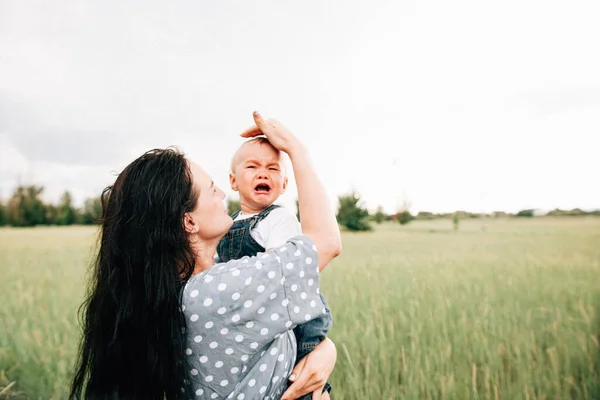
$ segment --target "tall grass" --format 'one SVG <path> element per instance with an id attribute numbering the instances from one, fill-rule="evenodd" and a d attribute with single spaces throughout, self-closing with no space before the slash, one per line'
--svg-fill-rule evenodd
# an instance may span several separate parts
<path id="1" fill-rule="evenodd" d="M 488 220 L 487 232 L 481 232 L 479 221 L 462 221 L 458 232 L 454 232 L 451 221 L 416 221 L 405 227 L 386 223 L 370 233 L 343 233 L 344 251 L 323 273 L 323 291 L 334 313 L 334 323 L 330 336 L 338 348 L 338 361 L 331 379 L 334 399 L 600 399 L 600 218 L 536 218 L 525 220 Z M 0 229 L 0 391 L 12 383 L 1 397 L 64 399 L 79 337 L 76 314 L 84 292 L 85 273 L 94 243 L 94 231 L 89 228 L 43 228 L 26 230 Z"/>

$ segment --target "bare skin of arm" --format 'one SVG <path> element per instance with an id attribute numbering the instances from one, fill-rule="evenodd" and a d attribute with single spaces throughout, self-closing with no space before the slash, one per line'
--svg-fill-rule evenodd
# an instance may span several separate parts
<path id="1" fill-rule="evenodd" d="M 317 249 L 320 272 L 324 269 L 330 261 L 341 253 L 342 245 L 340 232 L 334 212 L 330 205 L 325 189 L 311 164 L 306 150 L 300 141 L 292 135 L 290 131 L 277 121 L 273 120 L 264 120 L 256 111 L 253 115 L 256 126 L 251 127 L 240 135 L 246 138 L 265 135 L 274 147 L 287 153 L 291 160 L 298 192 L 299 211 L 302 216 L 301 225 L 303 234 L 311 238 Z M 290 378 L 293 383 L 283 395 L 281 400 L 289 400 L 294 399 L 311 392 L 313 400 L 329 400 L 329 393 L 321 393 L 335 365 L 337 357 L 337 351 L 334 343 L 327 338 L 296 365 Z"/>
<path id="2" fill-rule="evenodd" d="M 326 338 L 295 366 L 290 379 L 293 383 L 282 396 L 281 400 L 290 400 L 295 399 L 311 392 L 313 400 L 326 399 L 330 398 L 328 392 L 322 393 L 324 387 L 334 368 L 337 356 L 337 351 L 334 344 L 330 339 Z"/>
<path id="3" fill-rule="evenodd" d="M 330 261 L 341 253 L 342 243 L 338 224 L 325 189 L 318 177 L 310 161 L 306 150 L 302 144 L 290 131 L 277 121 L 270 119 L 265 121 L 256 111 L 253 115 L 256 125 L 248 129 L 240 135 L 244 137 L 252 137 L 264 134 L 275 148 L 288 154 L 292 163 L 298 194 L 299 209 L 302 216 L 301 225 L 303 234 L 311 238 L 317 248 L 319 263 L 319 270 L 322 271 Z"/>

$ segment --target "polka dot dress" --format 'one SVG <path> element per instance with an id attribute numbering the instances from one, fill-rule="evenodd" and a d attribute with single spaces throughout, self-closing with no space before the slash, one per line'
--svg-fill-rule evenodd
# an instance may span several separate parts
<path id="1" fill-rule="evenodd" d="M 292 329 L 297 325 L 323 315 L 325 310 L 319 295 L 319 275 L 316 248 L 309 237 L 301 235 L 291 239 L 283 246 L 258 255 L 215 265 L 209 269 L 191 278 L 184 289 L 182 301 L 182 309 L 187 320 L 188 330 L 186 357 L 188 364 L 188 387 L 184 388 L 189 398 L 202 399 L 278 399 L 285 390 L 287 380 L 293 369 L 297 345 Z"/>

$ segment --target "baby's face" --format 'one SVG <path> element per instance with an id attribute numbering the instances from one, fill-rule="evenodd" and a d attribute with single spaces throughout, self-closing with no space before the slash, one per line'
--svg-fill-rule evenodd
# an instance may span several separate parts
<path id="1" fill-rule="evenodd" d="M 234 159 L 233 170 L 230 176 L 231 188 L 240 192 L 240 202 L 249 209 L 255 212 L 259 212 L 274 203 L 285 190 L 287 185 L 287 179 L 281 160 L 280 153 L 271 146 L 267 144 L 253 143 L 247 143 L 239 149 Z"/>

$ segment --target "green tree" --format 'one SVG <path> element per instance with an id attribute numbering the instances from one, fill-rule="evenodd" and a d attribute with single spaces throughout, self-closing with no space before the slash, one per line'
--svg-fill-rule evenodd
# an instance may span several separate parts
<path id="1" fill-rule="evenodd" d="M 458 212 L 454 212 L 452 220 L 453 220 L 453 224 L 454 230 L 458 230 L 459 226 L 460 217 Z"/>
<path id="2" fill-rule="evenodd" d="M 32 185 L 33 186 L 19 186 L 8 201 L 7 209 L 9 217 L 10 224 L 14 226 L 34 226 L 46 223 L 46 209 L 44 204 L 40 197 L 45 188 Z"/>
<path id="3" fill-rule="evenodd" d="M 240 201 L 228 199 L 227 201 L 228 213 L 230 216 L 237 211 L 241 209 Z"/>
<path id="4" fill-rule="evenodd" d="M 46 204 L 44 205 L 45 213 L 45 223 L 49 225 L 57 225 L 59 224 L 60 216 L 60 209 L 54 205 L 52 204 Z"/>
<path id="5" fill-rule="evenodd" d="M 412 215 L 409 210 L 404 210 L 397 213 L 397 218 L 398 222 L 402 225 L 408 224 L 410 222 L 415 219 Z"/>
<path id="6" fill-rule="evenodd" d="M 381 206 L 379 206 L 373 217 L 374 221 L 378 224 L 380 224 L 386 219 L 386 215 L 383 211 L 383 210 Z"/>
<path id="7" fill-rule="evenodd" d="M 89 225 L 101 223 L 100 222 L 102 215 L 102 204 L 100 196 L 95 198 L 88 198 L 84 201 L 84 205 L 79 218 L 79 222 L 83 224 Z"/>
<path id="8" fill-rule="evenodd" d="M 516 216 L 519 217 L 533 217 L 534 215 L 534 209 L 524 209 L 526 210 L 521 210 L 517 212 Z"/>
<path id="9" fill-rule="evenodd" d="M 4 226 L 8 224 L 8 218 L 7 207 L 2 203 L 0 203 L 0 226 Z"/>
<path id="10" fill-rule="evenodd" d="M 402 225 L 407 224 L 416 218 L 410 213 L 410 210 L 412 203 L 404 191 L 403 193 L 403 199 L 402 204 L 396 215 L 397 221 Z"/>
<path id="11" fill-rule="evenodd" d="M 72 205 L 72 197 L 69 191 L 65 191 L 61 197 L 60 203 L 58 207 L 58 218 L 57 223 L 60 225 L 71 225 L 76 222 L 76 212 Z"/>
<path id="12" fill-rule="evenodd" d="M 338 212 L 336 216 L 338 223 L 352 231 L 367 231 L 372 229 L 370 225 L 368 224 L 367 219 L 369 215 L 368 210 L 360 205 L 360 198 L 354 191 L 348 195 L 338 196 L 339 203 Z"/>

